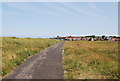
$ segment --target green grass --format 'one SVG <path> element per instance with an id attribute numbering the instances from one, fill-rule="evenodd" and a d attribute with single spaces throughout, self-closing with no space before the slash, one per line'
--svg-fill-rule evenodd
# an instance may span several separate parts
<path id="1" fill-rule="evenodd" d="M 52 39 L 47 39 L 31 38 L 24 38 L 8 37 L 2 37 L 2 46 L 1 44 L 2 50 L 2 71 L 1 76 L 4 76 L 12 71 L 13 71 L 14 68 L 20 65 L 22 65 L 20 64 L 30 56 L 32 56 L 38 53 L 42 50 L 43 50 L 48 47 L 55 44 L 55 43 L 59 43 L 61 41 Z"/>
<path id="2" fill-rule="evenodd" d="M 67 41 L 64 46 L 63 65 L 65 71 L 64 76 L 67 79 L 118 79 L 118 48 L 118 42 L 106 41 L 75 41 Z"/>

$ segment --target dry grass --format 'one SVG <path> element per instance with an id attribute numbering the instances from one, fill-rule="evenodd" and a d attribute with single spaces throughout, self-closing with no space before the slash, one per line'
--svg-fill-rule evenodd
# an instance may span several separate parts
<path id="1" fill-rule="evenodd" d="M 65 49 L 64 56 L 63 54 L 64 58 L 63 61 L 65 73 L 64 77 L 68 79 L 117 79 L 118 77 L 118 50 L 119 52 L 118 47 L 118 42 L 102 41 L 93 41 L 95 42 L 91 41 L 67 41 L 64 46 L 64 51 Z"/>
<path id="2" fill-rule="evenodd" d="M 11 72 L 14 68 L 18 66 L 25 60 L 30 56 L 32 56 L 36 54 L 42 50 L 43 50 L 48 47 L 56 43 L 60 42 L 59 40 L 45 39 L 38 39 L 28 38 L 24 38 L 8 37 L 3 37 L 2 42 L 2 46 L 1 44 L 2 50 L 2 71 L 1 75 L 3 76 Z"/>

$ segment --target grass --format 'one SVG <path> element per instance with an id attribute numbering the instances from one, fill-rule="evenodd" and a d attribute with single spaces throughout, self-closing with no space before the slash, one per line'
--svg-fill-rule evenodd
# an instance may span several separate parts
<path id="1" fill-rule="evenodd" d="M 1 44 L 2 50 L 2 71 L 1 76 L 4 76 L 12 71 L 13 71 L 14 68 L 22 64 L 22 62 L 26 60 L 29 56 L 32 56 L 38 53 L 42 50 L 43 50 L 48 47 L 55 44 L 55 43 L 59 43 L 60 42 L 59 40 L 47 39 L 31 38 L 24 38 L 8 37 L 3 37 L 2 40 L 2 46 Z"/>
<path id="2" fill-rule="evenodd" d="M 118 50 L 118 42 L 110 41 L 79 41 L 67 41 L 64 46 L 63 64 L 65 73 L 64 72 L 64 77 L 67 79 L 118 79 Z"/>

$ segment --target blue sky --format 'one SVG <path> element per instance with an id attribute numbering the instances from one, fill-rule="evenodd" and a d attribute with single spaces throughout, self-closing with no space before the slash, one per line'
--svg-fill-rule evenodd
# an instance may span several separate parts
<path id="1" fill-rule="evenodd" d="M 3 3 L 2 6 L 3 20 L 2 18 L 3 28 L 3 36 L 8 36 L 27 37 L 53 37 L 59 35 L 59 36 L 76 35 L 76 36 L 83 35 L 117 35 L 118 33 L 118 3 L 116 2 L 65 2 L 67 3 L 59 2 L 10 2 L 6 3 Z"/>

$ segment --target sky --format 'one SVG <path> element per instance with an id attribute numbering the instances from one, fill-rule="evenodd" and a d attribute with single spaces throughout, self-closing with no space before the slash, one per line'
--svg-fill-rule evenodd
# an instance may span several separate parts
<path id="1" fill-rule="evenodd" d="M 2 35 L 5 36 L 27 37 L 38 37 L 43 38 L 59 36 L 68 36 L 72 35 L 72 36 L 91 35 L 118 35 L 118 3 L 116 2 L 5 2 L 3 3 L 2 4 Z"/>

